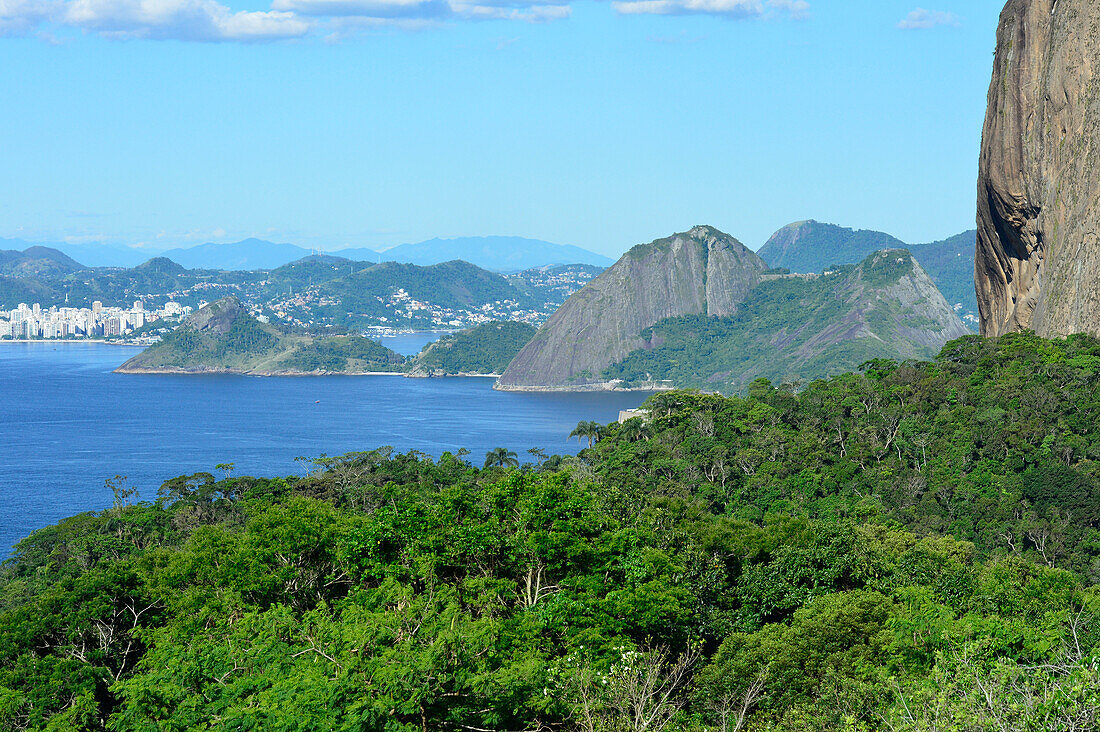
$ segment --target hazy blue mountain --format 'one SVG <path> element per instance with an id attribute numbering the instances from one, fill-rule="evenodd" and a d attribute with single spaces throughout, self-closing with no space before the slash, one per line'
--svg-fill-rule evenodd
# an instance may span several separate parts
<path id="1" fill-rule="evenodd" d="M 365 262 L 378 263 L 384 261 L 382 255 L 378 251 L 364 247 L 348 248 L 328 253 L 333 256 L 357 262 Z"/>
<path id="2" fill-rule="evenodd" d="M 808 220 L 787 225 L 778 231 L 758 250 L 757 254 L 772 268 L 785 268 L 795 273 L 819 273 L 832 264 L 856 264 L 874 252 L 885 249 L 905 248 L 906 244 L 889 234 L 870 230 L 855 230 L 837 225 Z"/>
<path id="3" fill-rule="evenodd" d="M 27 246 L 23 251 L 15 249 L 0 249 L 0 274 L 18 277 L 35 277 L 65 274 L 84 269 L 83 265 L 56 249 L 40 245 Z"/>
<path id="4" fill-rule="evenodd" d="M 75 244 L 63 243 L 51 243 L 44 245 L 58 250 L 88 267 L 133 267 L 147 260 L 157 252 L 145 248 L 125 246 L 120 244 L 94 243 Z"/>
<path id="5" fill-rule="evenodd" d="M 166 251 L 162 255 L 189 269 L 244 270 L 272 269 L 310 255 L 312 250 L 285 243 L 276 243 L 254 238 L 250 238 L 239 242 L 222 244 L 214 243 L 207 243 L 188 248 L 177 248 Z"/>
<path id="6" fill-rule="evenodd" d="M 486 236 L 428 240 L 419 243 L 398 245 L 381 253 L 382 260 L 427 266 L 454 260 L 462 260 L 486 269 L 502 272 L 513 272 L 547 265 L 562 264 L 588 264 L 607 267 L 615 262 L 611 259 L 576 246 L 556 244 L 539 240 L 508 236 Z M 352 259 L 357 258 L 345 251 L 336 253 Z"/>
<path id="7" fill-rule="evenodd" d="M 366 247 L 347 248 L 327 253 L 353 261 L 377 263 L 389 261 L 427 266 L 457 260 L 467 261 L 482 268 L 500 272 L 516 272 L 537 267 L 566 264 L 585 264 L 607 267 L 614 261 L 582 248 L 520 237 L 487 236 L 432 240 L 396 246 L 382 253 Z M 311 255 L 310 249 L 287 243 L 277 243 L 255 238 L 232 243 L 206 243 L 191 247 L 178 247 L 162 252 L 139 247 L 94 243 L 88 244 L 42 243 L 90 267 L 135 267 L 155 255 L 167 257 L 189 269 L 240 271 L 276 268 Z M 35 244 L 17 239 L 0 239 L 0 249 L 23 250 Z"/>

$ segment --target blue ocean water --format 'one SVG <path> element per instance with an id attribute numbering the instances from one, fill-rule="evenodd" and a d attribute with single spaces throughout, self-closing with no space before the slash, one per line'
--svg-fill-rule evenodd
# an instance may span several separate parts
<path id="1" fill-rule="evenodd" d="M 574 454 L 581 445 L 566 437 L 579 420 L 613 421 L 621 409 L 637 406 L 646 396 L 638 393 L 536 394 L 494 392 L 488 378 L 411 379 L 393 376 L 261 378 L 225 375 L 119 375 L 111 371 L 141 349 L 101 343 L 0 343 L 0 420 L 6 456 L 0 463 L 0 557 L 30 531 L 83 511 L 109 507 L 112 498 L 103 481 L 122 474 L 149 499 L 164 480 L 181 474 L 213 470 L 216 463 L 235 462 L 235 474 L 284 475 L 301 473 L 296 456 L 332 455 L 390 445 L 401 451 L 416 449 L 435 455 L 467 447 L 476 462 L 491 448 L 505 447 L 525 458 L 527 448 L 541 447 L 549 453 Z"/>
<path id="2" fill-rule="evenodd" d="M 405 333 L 377 338 L 379 342 L 398 353 L 407 356 L 417 355 L 427 345 L 436 341 L 444 334 L 451 331 L 421 331 L 423 332 Z"/>

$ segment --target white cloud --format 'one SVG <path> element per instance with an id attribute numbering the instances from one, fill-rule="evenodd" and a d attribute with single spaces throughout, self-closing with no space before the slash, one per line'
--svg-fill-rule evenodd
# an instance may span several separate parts
<path id="1" fill-rule="evenodd" d="M 486 4 L 482 3 L 470 4 L 455 2 L 452 6 L 456 14 L 464 18 L 488 20 L 515 20 L 535 23 L 570 18 L 573 9 L 568 5 L 550 4 L 530 5 L 515 7 L 504 5 Z"/>
<path id="2" fill-rule="evenodd" d="M 22 35 L 30 32 L 36 28 L 57 10 L 57 3 L 50 0 L 0 0 L 0 36 L 7 35 Z"/>
<path id="3" fill-rule="evenodd" d="M 911 12 L 896 25 L 900 29 L 928 29 L 940 26 L 956 26 L 960 21 L 955 14 L 950 12 L 929 10 L 922 8 L 917 8 Z"/>
<path id="4" fill-rule="evenodd" d="M 0 0 L 0 36 L 32 34 L 61 43 L 76 30 L 109 38 L 199 41 L 204 42 L 252 42 L 299 38 L 313 34 L 331 41 L 365 30 L 378 28 L 421 29 L 456 20 L 505 20 L 538 23 L 570 18 L 573 0 L 271 0 L 270 10 L 236 10 L 229 5 L 237 0 Z M 612 7 L 619 14 L 704 14 L 733 18 L 805 17 L 810 9 L 807 0 L 613 0 Z"/>
<path id="5" fill-rule="evenodd" d="M 235 11 L 213 0 L 72 0 L 66 6 L 59 19 L 62 23 L 111 37 L 132 38 L 175 39 L 195 41 L 255 41 L 302 37 L 310 31 L 310 23 L 288 12 L 274 11 Z"/>
<path id="6" fill-rule="evenodd" d="M 740 19 L 764 18 L 777 13 L 797 19 L 806 17 L 810 4 L 805 0 L 614 0 L 611 5 L 619 14 L 648 14 L 671 15 L 704 14 Z"/>
<path id="7" fill-rule="evenodd" d="M 445 0 L 274 0 L 272 4 L 273 10 L 291 12 L 306 16 L 325 17 L 401 18 L 427 18 L 444 17 L 451 14 L 450 4 Z"/>
<path id="8" fill-rule="evenodd" d="M 494 20 L 499 19 L 541 22 L 565 18 L 571 16 L 571 8 L 568 4 L 553 2 L 519 2 L 488 0 L 274 0 L 272 7 L 277 10 L 291 11 L 301 15 L 336 19 L 340 21 L 359 19 L 362 27 L 378 26 L 372 20 L 434 21 L 452 19 Z M 408 28 L 408 22 L 401 24 Z"/>

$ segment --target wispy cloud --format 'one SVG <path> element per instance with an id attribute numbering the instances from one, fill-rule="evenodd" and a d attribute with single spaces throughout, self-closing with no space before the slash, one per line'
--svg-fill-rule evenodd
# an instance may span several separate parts
<path id="1" fill-rule="evenodd" d="M 196 41 L 257 41 L 301 37 L 309 32 L 311 24 L 291 13 L 276 11 L 234 11 L 214 0 L 73 0 L 67 4 L 62 20 L 67 24 L 104 35 L 125 38 L 174 39 Z"/>
<path id="2" fill-rule="evenodd" d="M 0 36 L 7 35 L 22 35 L 31 32 L 57 11 L 59 4 L 50 0 L 0 0 Z"/>
<path id="3" fill-rule="evenodd" d="M 63 41 L 75 31 L 116 39 L 176 40 L 206 42 L 257 42 L 296 39 L 312 35 L 332 41 L 376 28 L 422 29 L 454 21 L 501 20 L 537 23 L 570 18 L 573 0 L 272 0 L 269 10 L 237 10 L 229 5 L 240 0 L 0 0 L 0 35 L 35 35 L 45 40 Z M 702 14 L 738 19 L 806 18 L 810 7 L 807 0 L 614 0 L 611 4 L 616 13 L 669 15 Z"/>
<path id="4" fill-rule="evenodd" d="M 220 41 L 260 41 L 302 37 L 310 31 L 312 24 L 292 13 L 277 11 L 236 11 L 214 0 L 0 0 L 0 34 L 25 34 L 37 31 L 44 38 L 54 37 L 49 32 L 41 30 L 44 25 L 72 28 L 111 38 L 141 38 L 215 42 Z"/>
<path id="5" fill-rule="evenodd" d="M 272 10 L 292 12 L 302 16 L 319 17 L 391 19 L 408 18 L 441 18 L 451 15 L 451 4 L 446 0 L 273 0 Z"/>
<path id="6" fill-rule="evenodd" d="M 789 17 L 795 19 L 805 18 L 809 11 L 809 3 L 805 0 L 614 0 L 611 5 L 619 14 L 643 14 L 678 15 L 701 14 L 719 16 L 735 19 L 755 19 L 771 17 Z"/>
<path id="7" fill-rule="evenodd" d="M 941 26 L 956 26 L 960 23 L 958 17 L 952 12 L 929 10 L 922 8 L 912 10 L 905 18 L 898 22 L 897 27 L 901 29 L 929 29 Z"/>

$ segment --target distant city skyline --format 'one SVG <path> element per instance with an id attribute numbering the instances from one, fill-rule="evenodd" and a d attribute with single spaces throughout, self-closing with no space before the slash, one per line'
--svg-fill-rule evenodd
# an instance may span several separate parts
<path id="1" fill-rule="evenodd" d="M 328 251 L 352 246 L 377 249 L 439 237 L 513 235 L 577 246 L 614 258 L 631 246 L 703 223 L 715 225 L 756 250 L 778 227 L 804 218 L 885 231 L 909 242 L 934 241 L 973 227 L 978 147 L 1000 0 L 939 0 L 930 8 L 894 1 L 758 0 L 615 2 L 439 3 L 222 0 L 138 2 L 60 0 L 52 3 L 15 1 L 0 8 L 0 95 L 14 102 L 0 121 L 6 171 L 0 182 L 0 237 L 36 241 L 102 242 L 154 251 L 254 237 Z"/>

